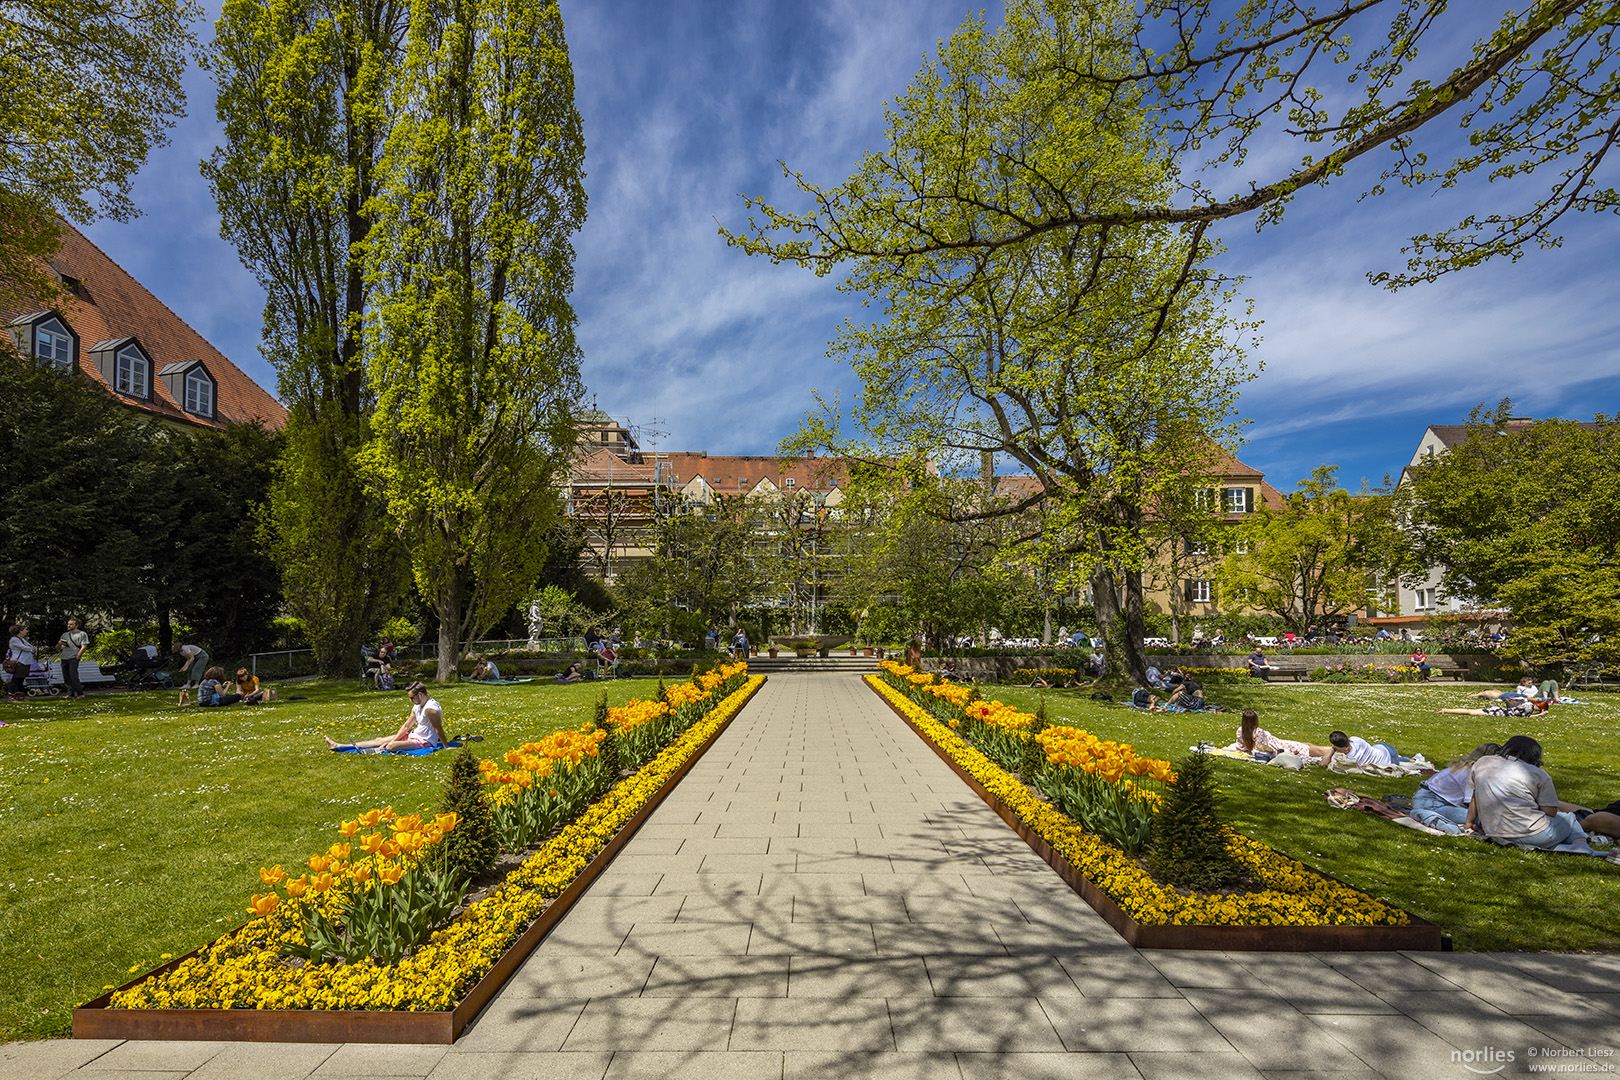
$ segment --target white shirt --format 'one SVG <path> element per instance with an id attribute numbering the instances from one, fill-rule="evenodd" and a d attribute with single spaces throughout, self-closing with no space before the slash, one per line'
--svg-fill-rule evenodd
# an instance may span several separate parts
<path id="1" fill-rule="evenodd" d="M 9 644 L 7 658 L 22 663 L 26 669 L 32 666 L 35 656 L 35 646 L 18 636 L 12 636 L 9 640 Z"/>
<path id="2" fill-rule="evenodd" d="M 413 707 L 412 717 L 416 725 L 409 738 L 430 745 L 436 745 L 442 740 L 427 717 L 427 711 L 438 712 L 442 723 L 442 710 L 438 702 L 430 697 L 424 703 Z"/>
<path id="3" fill-rule="evenodd" d="M 1470 770 L 1465 768 L 1454 770 L 1446 768 L 1425 780 L 1421 786 L 1426 787 L 1433 795 L 1454 806 L 1466 806 L 1472 798 L 1473 790 Z"/>
<path id="4" fill-rule="evenodd" d="M 1337 751 L 1340 755 L 1357 764 L 1381 766 L 1391 766 L 1397 764 L 1386 749 L 1374 746 L 1360 737 L 1350 736 L 1350 749 Z"/>

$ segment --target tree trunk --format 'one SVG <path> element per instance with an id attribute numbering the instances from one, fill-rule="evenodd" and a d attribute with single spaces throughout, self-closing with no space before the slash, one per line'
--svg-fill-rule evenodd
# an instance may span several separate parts
<path id="1" fill-rule="evenodd" d="M 1105 656 L 1112 670 L 1140 684 L 1146 681 L 1146 659 L 1143 641 L 1142 593 L 1140 572 L 1117 572 L 1105 565 L 1100 565 L 1091 575 L 1094 608 L 1100 631 L 1105 643 Z"/>
<path id="2" fill-rule="evenodd" d="M 159 602 L 156 612 L 156 620 L 159 639 L 157 643 L 160 657 L 168 656 L 172 650 L 173 644 L 173 635 L 170 623 L 170 610 L 165 603 Z"/>
<path id="3" fill-rule="evenodd" d="M 439 621 L 438 636 L 438 649 L 436 678 L 442 682 L 453 682 L 457 680 L 462 645 L 459 638 L 466 581 L 459 572 L 451 576 L 443 592 L 434 602 L 434 609 Z"/>

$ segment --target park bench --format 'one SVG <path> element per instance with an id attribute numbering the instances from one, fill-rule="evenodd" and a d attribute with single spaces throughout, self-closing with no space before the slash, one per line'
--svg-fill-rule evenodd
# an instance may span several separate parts
<path id="1" fill-rule="evenodd" d="M 1310 675 L 1310 671 L 1307 667 L 1285 666 L 1278 666 L 1274 665 L 1269 668 L 1269 679 L 1276 679 L 1287 678 L 1297 682 L 1306 681 Z"/>

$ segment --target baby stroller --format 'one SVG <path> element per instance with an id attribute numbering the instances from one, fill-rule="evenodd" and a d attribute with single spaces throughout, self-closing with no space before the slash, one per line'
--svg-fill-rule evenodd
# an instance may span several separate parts
<path id="1" fill-rule="evenodd" d="M 127 690 L 167 690 L 172 688 L 173 682 L 171 674 L 166 670 L 161 670 L 156 647 L 149 645 L 136 647 L 125 662 L 117 666 L 116 671 L 123 681 Z"/>
<path id="2" fill-rule="evenodd" d="M 24 677 L 24 686 L 26 694 L 30 697 L 49 696 L 59 696 L 62 692 L 62 688 L 54 684 L 51 679 L 49 666 L 36 661 L 31 665 L 29 673 Z"/>

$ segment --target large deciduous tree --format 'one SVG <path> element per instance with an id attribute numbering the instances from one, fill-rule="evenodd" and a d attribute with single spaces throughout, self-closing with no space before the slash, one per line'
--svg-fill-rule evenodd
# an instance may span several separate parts
<path id="1" fill-rule="evenodd" d="M 367 437 L 373 404 L 364 373 L 363 326 L 371 292 L 360 250 L 372 230 L 379 158 L 394 119 L 386 93 L 402 59 L 409 8 L 393 0 L 226 0 L 207 59 L 218 81 L 217 109 L 226 142 L 203 164 L 221 214 L 221 231 L 266 290 L 262 350 L 275 367 L 290 416 L 265 531 L 267 542 L 281 568 L 288 602 L 305 627 L 320 667 L 329 674 L 353 673 L 359 645 L 395 607 L 408 578 L 404 553 L 379 500 L 362 483 L 354 459 Z"/>
<path id="2" fill-rule="evenodd" d="M 1447 451 L 1412 467 L 1396 493 L 1398 511 L 1407 521 L 1403 567 L 1408 580 L 1420 580 L 1431 566 L 1441 569 L 1441 584 L 1448 595 L 1482 605 L 1512 609 L 1514 625 L 1506 650 L 1532 663 L 1620 663 L 1620 438 L 1620 417 L 1599 414 L 1586 424 L 1556 419 L 1529 423 L 1510 421 L 1511 403 L 1505 401 L 1494 410 L 1476 409 L 1469 418 L 1467 436 Z"/>
<path id="3" fill-rule="evenodd" d="M 555 1 L 414 0 L 403 61 L 387 98 L 395 120 L 380 161 L 375 224 L 364 245 L 367 280 L 375 291 L 368 319 L 371 388 L 377 400 L 370 441 L 359 458 L 366 483 L 381 499 L 408 549 L 417 587 L 439 618 L 438 677 L 453 678 L 462 648 L 529 592 L 544 561 L 546 535 L 561 509 L 552 482 L 573 447 L 572 407 L 579 370 L 570 295 L 573 282 L 572 236 L 584 220 L 583 140 L 562 19 Z"/>
<path id="4" fill-rule="evenodd" d="M 186 106 L 182 81 L 187 55 L 196 43 L 191 27 L 201 7 L 186 0 L 8 0 L 0 11 L 0 310 L 18 310 L 45 304 L 57 285 L 47 266 L 61 239 L 59 216 L 85 224 L 102 216 L 124 221 L 138 213 L 129 195 L 130 182 L 152 148 L 167 145 L 167 131 Z"/>
<path id="5" fill-rule="evenodd" d="M 1107 13 L 1089 32 L 1109 38 L 1104 49 L 1055 58 L 1049 69 L 1090 102 L 1102 126 L 1150 109 L 1155 138 L 1185 166 L 1171 187 L 1139 190 L 1114 202 L 1055 200 L 1033 207 L 982 189 L 972 192 L 985 226 L 913 235 L 909 253 L 986 251 L 1049 232 L 1093 228 L 1133 230 L 1167 224 L 1207 224 L 1254 214 L 1262 225 L 1279 219 L 1289 201 L 1340 177 L 1357 162 L 1380 170 L 1366 194 L 1381 195 L 1393 184 L 1444 192 L 1477 173 L 1490 184 L 1482 207 L 1454 224 L 1412 238 L 1405 271 L 1375 273 L 1372 280 L 1398 288 L 1502 257 L 1517 259 L 1529 248 L 1558 246 L 1563 215 L 1620 210 L 1612 153 L 1620 135 L 1619 9 L 1611 0 L 1335 0 L 1322 4 L 1251 0 L 1151 0 L 1132 9 L 1088 4 Z M 803 221 L 802 249 L 809 258 L 893 255 L 892 241 L 831 215 Z M 1055 15 L 1079 5 L 1069 0 L 1046 0 L 1040 5 Z"/>
<path id="6" fill-rule="evenodd" d="M 1334 485 L 1335 466 L 1320 466 L 1276 507 L 1259 506 L 1253 517 L 1230 533 L 1239 546 L 1222 561 L 1217 578 L 1223 604 L 1260 609 L 1280 618 L 1301 635 L 1324 622 L 1367 606 L 1369 585 L 1375 576 L 1391 525 L 1388 495 L 1366 492 L 1354 495 Z"/>
<path id="7" fill-rule="evenodd" d="M 1204 468 L 1211 440 L 1231 436 L 1236 387 L 1247 377 L 1226 311 L 1231 295 L 1208 264 L 1217 249 L 1203 225 L 1173 226 L 1067 221 L 1036 231 L 1028 223 L 1068 215 L 1118 216 L 1172 194 L 1178 173 L 1150 122 L 1142 89 L 1128 82 L 1103 90 L 1083 73 L 1127 75 L 1138 69 L 1126 44 L 1131 12 L 1121 4 L 1028 0 L 1010 5 L 1000 33 L 970 18 L 890 107 L 886 150 L 865 155 L 852 178 L 826 189 L 793 175 L 813 209 L 796 214 L 750 199 L 757 218 L 729 238 L 747 251 L 825 271 L 850 263 L 843 287 L 881 302 L 886 322 L 845 327 L 832 352 L 851 363 L 864 385 L 850 439 L 829 418 L 807 425 L 798 445 L 825 444 L 869 460 L 928 457 L 946 477 L 970 478 L 988 458 L 1034 477 L 1030 493 L 971 512 L 1010 519 L 1003 542 L 1076 557 L 1072 566 L 1090 579 L 1100 626 L 1124 672 L 1143 677 L 1142 629 L 1146 512 L 1158 488 Z M 1056 507 L 1033 529 L 1025 512 L 1048 500 Z M 932 512 L 955 514 L 942 502 Z"/>

